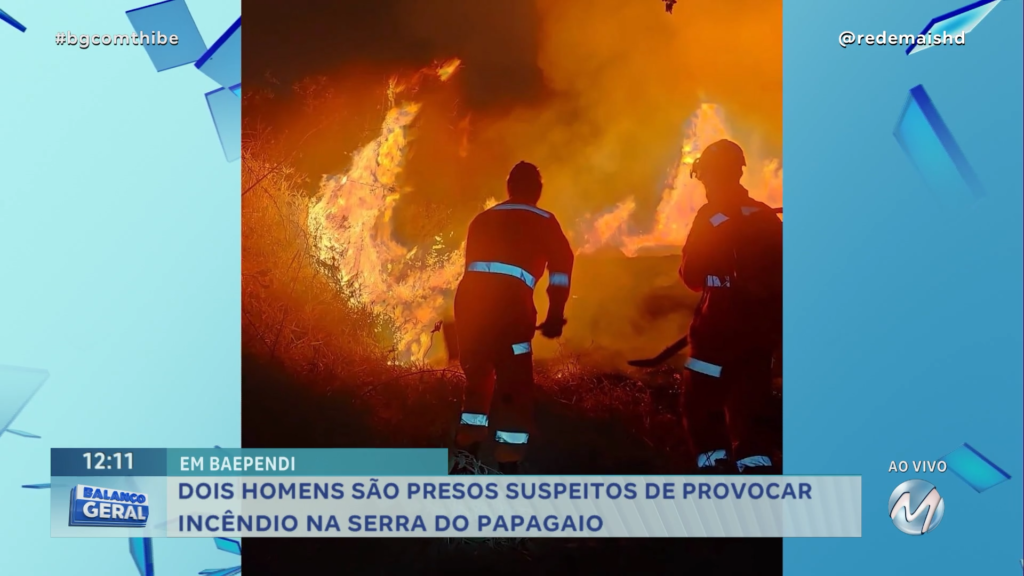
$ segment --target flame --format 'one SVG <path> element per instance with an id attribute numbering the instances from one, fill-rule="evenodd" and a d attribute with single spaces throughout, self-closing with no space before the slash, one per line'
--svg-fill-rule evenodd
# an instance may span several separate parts
<path id="1" fill-rule="evenodd" d="M 447 238 L 438 234 L 432 247 L 405 247 L 394 238 L 392 214 L 404 191 L 398 184 L 410 142 L 408 130 L 421 110 L 421 103 L 402 100 L 405 94 L 415 94 L 421 82 L 433 77 L 443 81 L 450 79 L 461 63 L 456 59 L 420 71 L 409 80 L 391 79 L 386 92 L 391 106 L 376 138 L 354 153 L 351 167 L 345 175 L 324 178 L 318 199 L 309 206 L 307 225 L 315 241 L 313 250 L 325 270 L 353 289 L 353 301 L 393 320 L 398 362 L 424 362 L 431 345 L 432 329 L 445 309 L 446 301 L 462 275 L 465 245 L 453 250 L 446 246 Z M 705 198 L 700 184 L 689 178 L 689 168 L 704 146 L 728 135 L 719 107 L 705 104 L 692 116 L 680 155 L 663 192 L 650 233 L 636 234 L 630 228 L 630 220 L 638 205 L 632 196 L 607 211 L 587 225 L 582 253 L 613 245 L 630 257 L 646 246 L 682 246 L 693 217 Z M 781 170 L 778 160 L 764 162 L 752 196 L 775 205 L 781 201 Z M 490 197 L 482 208 L 493 207 L 499 200 Z"/>
<path id="2" fill-rule="evenodd" d="M 448 80 L 459 66 L 459 60 L 451 60 L 441 65 L 421 71 L 408 81 L 391 78 L 387 93 L 392 106 L 385 116 L 379 135 L 372 141 L 354 153 L 351 167 L 345 175 L 324 178 L 319 197 L 310 207 L 306 224 L 316 240 L 314 254 L 336 278 L 354 289 L 354 303 L 369 306 L 376 313 L 385 315 L 393 320 L 399 361 L 421 361 L 426 358 L 431 336 L 430 332 L 445 304 L 445 292 L 455 287 L 462 273 L 463 250 L 446 250 L 443 236 L 436 237 L 435 245 L 427 249 L 405 247 L 394 239 L 391 218 L 395 207 L 404 192 L 397 185 L 410 142 L 407 130 L 416 118 L 422 106 L 415 102 L 397 102 L 401 94 L 416 91 L 420 83 L 433 73 L 442 81 Z"/>
<path id="3" fill-rule="evenodd" d="M 415 92 L 428 77 L 433 76 L 443 82 L 447 82 L 461 66 L 461 60 L 454 58 L 442 62 L 438 62 L 431 66 L 420 70 L 408 79 L 403 80 L 396 76 L 390 79 L 388 91 L 388 96 L 391 107 L 394 107 L 396 97 L 400 94 L 407 91 L 411 92 Z"/>
<path id="4" fill-rule="evenodd" d="M 448 80 L 461 66 L 461 61 L 458 59 L 451 59 L 436 65 L 436 75 L 443 82 Z"/>
<path id="5" fill-rule="evenodd" d="M 671 172 L 657 208 L 652 229 L 645 233 L 637 233 L 631 229 L 630 223 L 636 209 L 636 199 L 631 196 L 593 220 L 584 232 L 585 244 L 578 250 L 583 254 L 608 246 L 617 248 L 631 258 L 644 248 L 665 247 L 679 247 L 684 244 L 695 214 L 705 200 L 703 186 L 697 181 L 690 178 L 690 169 L 704 147 L 720 139 L 730 138 L 721 108 L 712 104 L 704 104 L 691 116 L 678 161 Z M 751 174 L 749 165 L 744 179 L 752 197 L 773 206 L 780 206 L 782 197 L 782 174 L 780 162 L 775 158 L 762 162 L 758 172 Z"/>

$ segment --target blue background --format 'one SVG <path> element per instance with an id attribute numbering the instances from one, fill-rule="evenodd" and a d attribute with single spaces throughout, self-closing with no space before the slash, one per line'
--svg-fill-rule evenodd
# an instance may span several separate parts
<path id="1" fill-rule="evenodd" d="M 1 7 L 28 27 L 26 34 L 0 23 L 0 211 L 0 363 L 46 369 L 52 376 L 11 426 L 43 436 L 40 441 L 3 434 L 0 443 L 0 535 L 0 573 L 137 576 L 125 539 L 50 539 L 49 491 L 24 490 L 22 484 L 48 482 L 50 447 L 98 446 L 199 447 L 240 446 L 240 165 L 225 160 L 204 95 L 218 85 L 191 65 L 157 73 L 142 46 L 93 46 L 86 50 L 53 43 L 56 32 L 99 34 L 130 33 L 132 27 L 124 11 L 146 5 L 147 1 L 0 0 Z M 211 538 L 153 541 L 158 574 L 195 574 L 204 569 L 238 565 L 238 557 L 218 550 Z M 188 0 L 194 18 L 208 45 L 239 17 L 240 0 Z"/>
<path id="2" fill-rule="evenodd" d="M 933 18 L 969 3 L 964 0 L 867 1 L 855 2 L 784 2 L 785 284 L 785 473 L 790 474 L 863 474 L 863 539 L 785 541 L 786 575 L 937 574 L 1021 575 L 1022 549 L 1022 267 L 1022 103 L 1021 1 L 1004 0 L 967 37 L 965 46 L 939 46 L 907 57 L 904 46 L 838 46 L 839 32 L 917 34 Z M 986 196 L 954 207 L 938 201 L 942 194 L 929 188 L 893 138 L 893 130 L 910 88 L 922 83 L 983 183 Z M 953 474 L 888 474 L 890 460 L 937 460 L 966 441 L 1014 477 L 980 495 Z M 885 508 L 891 492 L 898 484 L 916 476 L 934 483 L 946 502 L 944 522 L 934 532 L 918 537 L 905 536 L 893 526 Z"/>
<path id="3" fill-rule="evenodd" d="M 931 18 L 962 5 L 963 1 L 786 2 L 784 9 L 784 112 L 786 180 L 786 473 L 864 474 L 864 539 L 786 541 L 786 574 L 942 573 L 1019 575 L 1022 552 L 1022 285 L 1021 2 L 1005 0 L 968 37 L 966 46 L 936 47 L 908 57 L 899 46 L 837 46 L 838 33 L 917 33 Z M 52 34 L 130 32 L 125 12 L 141 3 L 4 0 L 2 7 L 28 27 L 27 33 L 0 26 L 1 61 L 0 204 L 0 362 L 48 369 L 52 376 L 13 425 L 43 436 L 42 440 L 0 436 L 2 514 L 19 521 L 0 523 L 0 552 L 5 573 L 136 574 L 123 540 L 50 540 L 47 494 L 18 488 L 47 478 L 49 446 L 237 446 L 239 442 L 239 168 L 224 161 L 203 95 L 216 85 L 189 65 L 157 75 L 141 46 L 56 47 Z M 923 83 L 985 186 L 988 195 L 958 211 L 939 203 L 891 136 L 910 87 Z M 950 473 L 916 475 L 936 483 L 946 500 L 946 517 L 937 531 L 917 539 L 894 529 L 883 505 L 896 484 L 915 475 L 887 474 L 890 460 L 938 459 L 966 440 L 1014 477 L 980 495 Z M 207 539 L 154 541 L 160 573 L 192 573 L 234 562 Z M 188 5 L 208 44 L 239 16 L 240 1 L 191 0 Z"/>

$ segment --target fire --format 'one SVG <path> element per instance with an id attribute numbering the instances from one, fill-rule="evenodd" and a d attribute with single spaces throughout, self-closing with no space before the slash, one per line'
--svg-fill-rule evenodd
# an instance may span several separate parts
<path id="1" fill-rule="evenodd" d="M 391 221 L 393 211 L 403 192 L 397 185 L 410 142 L 407 131 L 422 107 L 416 102 L 395 102 L 403 93 L 412 92 L 431 74 L 443 81 L 448 80 L 460 65 L 459 60 L 452 60 L 420 72 L 407 82 L 392 79 L 387 94 L 393 106 L 387 113 L 378 137 L 354 153 L 351 167 L 345 175 L 326 178 L 321 185 L 319 198 L 310 207 L 306 225 L 316 240 L 314 251 L 326 270 L 354 289 L 355 303 L 366 305 L 394 322 L 396 344 L 400 361 L 421 361 L 425 359 L 431 336 L 429 328 L 436 322 L 445 302 L 445 293 L 456 285 L 462 272 L 463 261 L 462 250 L 444 250 L 442 236 L 437 236 L 435 245 L 424 251 L 408 249 L 394 239 Z"/>
<path id="2" fill-rule="evenodd" d="M 394 107 L 394 100 L 397 95 L 408 90 L 414 93 L 424 81 L 431 76 L 434 76 L 442 82 L 448 81 L 462 65 L 461 61 L 456 58 L 441 62 L 437 62 L 433 65 L 419 71 L 411 77 L 406 80 L 402 80 L 397 77 L 392 77 L 388 92 L 389 99 Z"/>
<path id="3" fill-rule="evenodd" d="M 636 209 L 635 197 L 630 197 L 595 219 L 584 234 L 585 243 L 579 251 L 585 253 L 609 246 L 618 248 L 626 255 L 632 257 L 644 248 L 681 247 L 684 243 L 696 212 L 705 201 L 704 190 L 699 182 L 690 178 L 690 169 L 704 147 L 720 139 L 730 138 L 721 109 L 717 105 L 705 104 L 691 116 L 678 163 L 672 169 L 655 215 L 653 227 L 648 233 L 636 233 L 630 227 L 630 221 Z M 779 160 L 774 159 L 762 162 L 758 172 L 750 174 L 752 166 L 748 166 L 745 182 L 753 197 L 773 206 L 780 206 L 782 197 L 782 173 Z"/>
<path id="4" fill-rule="evenodd" d="M 392 214 L 404 191 L 398 184 L 410 143 L 409 129 L 422 108 L 420 103 L 403 99 L 403 95 L 415 94 L 420 84 L 432 77 L 446 82 L 460 66 L 459 60 L 449 60 L 420 71 L 409 80 L 391 79 L 387 94 L 391 106 L 376 138 L 354 153 L 351 167 L 345 175 L 324 178 L 319 197 L 309 207 L 307 226 L 314 240 L 313 251 L 328 272 L 353 289 L 353 301 L 393 320 L 399 362 L 424 361 L 431 346 L 432 328 L 441 315 L 463 272 L 464 245 L 455 251 L 445 247 L 445 236 L 437 236 L 435 245 L 425 249 L 405 247 L 394 238 Z M 617 247 L 630 257 L 646 247 L 683 245 L 693 217 L 705 198 L 700 184 L 689 178 L 689 168 L 704 146 L 728 135 L 720 109 L 713 105 L 704 105 L 692 116 L 679 158 L 663 191 L 652 229 L 646 233 L 633 233 L 629 224 L 638 204 L 631 196 L 586 225 L 584 253 L 605 246 Z M 775 206 L 781 202 L 781 170 L 778 160 L 764 162 L 751 190 L 753 196 Z M 482 208 L 489 208 L 500 201 L 491 197 Z"/>
<path id="5" fill-rule="evenodd" d="M 451 59 L 436 66 L 436 74 L 441 81 L 446 81 L 461 67 L 461 61 L 457 59 Z"/>

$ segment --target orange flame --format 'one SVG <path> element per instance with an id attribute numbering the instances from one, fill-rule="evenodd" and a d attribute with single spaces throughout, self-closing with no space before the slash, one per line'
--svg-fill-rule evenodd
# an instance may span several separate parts
<path id="1" fill-rule="evenodd" d="M 579 251 L 583 253 L 592 252 L 602 247 L 614 247 L 631 257 L 646 248 L 669 247 L 677 248 L 684 244 L 695 214 L 705 200 L 703 187 L 699 182 L 690 178 L 690 168 L 704 147 L 720 139 L 730 138 L 721 109 L 717 105 L 705 104 L 691 116 L 678 163 L 673 168 L 656 211 L 652 230 L 646 233 L 636 233 L 630 229 L 630 221 L 636 209 L 636 200 L 631 196 L 592 221 L 584 233 L 585 243 Z M 752 197 L 773 206 L 780 206 L 782 197 L 782 171 L 778 160 L 772 159 L 762 163 L 758 172 L 751 174 L 749 166 L 744 181 L 750 191 Z"/>
<path id="2" fill-rule="evenodd" d="M 437 65 L 436 70 L 437 77 L 442 81 L 447 81 L 461 66 L 461 61 L 458 59 L 451 59 Z"/>
<path id="3" fill-rule="evenodd" d="M 388 96 L 393 106 L 386 115 L 379 136 L 354 154 L 351 167 L 345 175 L 326 178 L 321 185 L 320 196 L 310 207 L 307 224 L 316 239 L 315 253 L 341 281 L 354 288 L 356 301 L 393 320 L 399 361 L 423 361 L 430 344 L 430 327 L 435 323 L 444 306 L 445 292 L 453 288 L 461 275 L 463 263 L 462 250 L 446 251 L 443 246 L 444 238 L 438 235 L 436 245 L 421 253 L 418 249 L 409 250 L 394 239 L 391 219 L 394 208 L 404 192 L 396 186 L 409 144 L 407 130 L 422 107 L 416 102 L 394 103 L 400 94 L 408 90 L 414 91 L 427 75 L 423 70 L 406 83 L 393 78 L 389 85 Z M 460 63 L 455 60 L 427 71 L 443 81 L 449 79 Z"/>
<path id="4" fill-rule="evenodd" d="M 342 176 L 324 178 L 319 197 L 310 207 L 306 224 L 315 240 L 314 253 L 339 280 L 354 288 L 354 303 L 365 305 L 393 320 L 399 362 L 425 361 L 431 342 L 431 328 L 444 311 L 448 294 L 454 289 L 463 272 L 464 245 L 455 251 L 444 248 L 446 238 L 437 235 L 435 245 L 425 250 L 409 249 L 394 239 L 391 216 L 404 191 L 397 184 L 410 143 L 408 130 L 422 107 L 418 102 L 400 101 L 402 93 L 415 93 L 419 83 L 433 76 L 445 82 L 459 68 L 457 59 L 423 70 L 404 82 L 394 77 L 387 88 L 391 107 L 376 138 L 354 153 L 351 168 Z M 693 115 L 680 155 L 662 195 L 651 232 L 635 235 L 628 225 L 637 205 L 632 196 L 586 225 L 584 253 L 605 246 L 615 246 L 631 257 L 647 246 L 682 246 L 695 213 L 705 199 L 700 183 L 689 179 L 689 168 L 704 146 L 728 135 L 720 110 L 715 105 L 704 105 Z M 751 195 L 776 206 L 781 200 L 781 171 L 778 160 L 764 162 Z M 485 202 L 485 210 L 500 202 L 496 197 Z"/>

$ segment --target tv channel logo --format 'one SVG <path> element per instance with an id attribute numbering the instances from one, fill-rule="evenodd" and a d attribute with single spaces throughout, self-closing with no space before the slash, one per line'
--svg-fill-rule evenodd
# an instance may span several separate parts
<path id="1" fill-rule="evenodd" d="M 149 516 L 149 500 L 146 494 L 121 490 L 83 485 L 77 485 L 71 492 L 70 513 L 69 526 L 119 527 L 144 528 Z"/>
<path id="2" fill-rule="evenodd" d="M 901 483 L 892 493 L 889 499 L 889 515 L 896 528 L 909 535 L 923 535 L 935 529 L 941 523 L 944 513 L 944 501 L 935 486 L 923 480 L 915 479 Z"/>

